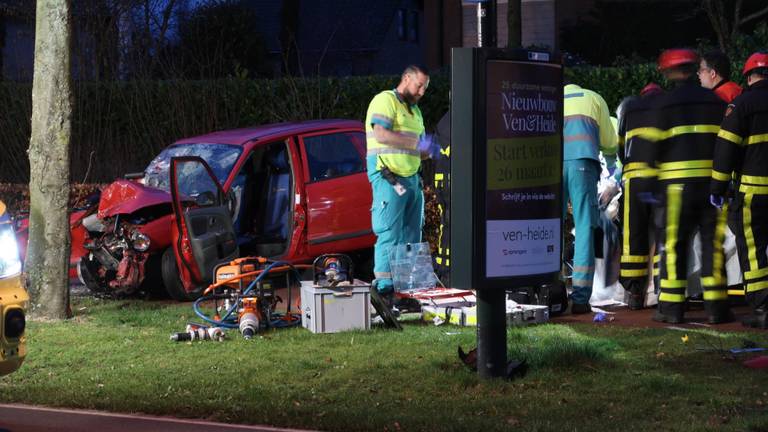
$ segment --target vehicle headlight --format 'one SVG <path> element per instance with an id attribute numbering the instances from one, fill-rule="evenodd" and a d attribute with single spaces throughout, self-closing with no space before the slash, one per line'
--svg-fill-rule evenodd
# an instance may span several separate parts
<path id="1" fill-rule="evenodd" d="M 0 278 L 4 278 L 21 273 L 22 264 L 19 255 L 18 247 L 12 224 L 8 223 L 0 223 Z"/>
<path id="2" fill-rule="evenodd" d="M 131 233 L 130 237 L 131 243 L 134 249 L 139 252 L 145 252 L 150 246 L 150 238 L 146 235 L 137 230 L 136 230 Z"/>

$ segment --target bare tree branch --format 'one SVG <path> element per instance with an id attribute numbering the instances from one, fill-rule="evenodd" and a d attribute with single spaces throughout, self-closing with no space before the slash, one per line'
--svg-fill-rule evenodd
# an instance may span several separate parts
<path id="1" fill-rule="evenodd" d="M 749 15 L 745 17 L 740 20 L 739 25 L 744 24 L 754 19 L 756 19 L 768 14 L 768 7 L 765 7 L 765 8 L 761 10 Z"/>

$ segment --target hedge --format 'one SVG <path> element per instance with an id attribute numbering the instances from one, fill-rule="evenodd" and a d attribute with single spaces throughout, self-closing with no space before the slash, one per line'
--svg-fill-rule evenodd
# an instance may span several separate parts
<path id="1" fill-rule="evenodd" d="M 397 84 L 398 76 L 363 76 L 306 79 L 286 78 L 271 80 L 226 79 L 211 81 L 143 81 L 121 82 L 76 82 L 73 121 L 71 181 L 80 183 L 107 182 L 128 172 L 141 171 L 160 150 L 177 139 L 218 130 L 277 122 L 318 118 L 344 118 L 363 119 L 371 97 L 383 89 L 392 88 Z M 30 133 L 31 103 L 31 84 L 0 82 L 0 136 L 3 156 L 0 160 L 0 182 L 28 183 L 29 167 L 26 151 Z M 572 81 L 603 94 L 612 110 L 625 95 L 634 94 L 650 81 L 661 82 L 652 64 L 618 68 L 596 68 L 588 67 L 565 69 L 566 77 Z M 450 79 L 443 73 L 432 76 L 429 90 L 420 103 L 428 130 L 433 129 L 448 107 Z"/>

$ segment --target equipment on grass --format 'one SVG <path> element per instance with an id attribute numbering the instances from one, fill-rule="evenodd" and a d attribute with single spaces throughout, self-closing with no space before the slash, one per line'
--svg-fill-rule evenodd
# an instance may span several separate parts
<path id="1" fill-rule="evenodd" d="M 193 307 L 196 314 L 206 322 L 225 329 L 238 329 L 245 339 L 251 339 L 260 331 L 270 328 L 292 327 L 300 324 L 300 314 L 291 312 L 292 291 L 301 279 L 296 267 L 308 267 L 280 261 L 271 261 L 263 257 L 244 257 L 214 267 L 214 283 L 205 290 L 202 296 L 194 302 Z M 275 313 L 276 304 L 282 301 L 275 293 L 274 283 L 279 282 L 278 275 L 285 275 L 285 283 L 288 290 L 287 309 L 285 313 Z M 211 317 L 202 311 L 203 303 L 214 302 L 215 315 Z"/>
<path id="2" fill-rule="evenodd" d="M 325 254 L 317 257 L 313 263 L 313 281 L 316 286 L 326 286 L 333 287 L 344 281 L 354 281 L 353 264 L 351 258 L 343 254 Z"/>
<path id="3" fill-rule="evenodd" d="M 185 332 L 174 333 L 170 336 L 170 340 L 178 342 L 201 340 L 212 340 L 220 342 L 224 340 L 225 336 L 223 329 L 219 327 L 211 327 L 193 324 L 188 324 Z"/>

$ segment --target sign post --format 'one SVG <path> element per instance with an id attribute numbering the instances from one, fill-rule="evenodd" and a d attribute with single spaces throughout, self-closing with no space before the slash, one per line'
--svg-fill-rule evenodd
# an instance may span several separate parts
<path id="1" fill-rule="evenodd" d="M 451 236 L 452 285 L 457 288 L 476 289 L 478 302 L 478 373 L 485 378 L 504 375 L 506 367 L 506 289 L 557 284 L 561 267 L 562 215 L 562 67 L 546 52 L 485 48 L 453 48 L 452 53 L 451 143 L 452 211 Z"/>

